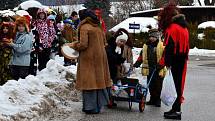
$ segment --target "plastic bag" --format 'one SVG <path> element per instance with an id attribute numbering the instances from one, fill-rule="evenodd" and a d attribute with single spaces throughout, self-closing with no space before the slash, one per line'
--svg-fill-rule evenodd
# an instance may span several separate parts
<path id="1" fill-rule="evenodd" d="M 162 102 L 166 105 L 169 106 L 173 105 L 173 104 L 175 101 L 177 97 L 177 94 L 173 78 L 171 71 L 171 69 L 168 69 L 163 81 L 163 83 L 160 97 Z"/>

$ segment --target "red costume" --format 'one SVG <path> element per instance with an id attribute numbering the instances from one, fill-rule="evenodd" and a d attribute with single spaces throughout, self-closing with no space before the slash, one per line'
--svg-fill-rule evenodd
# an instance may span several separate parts
<path id="1" fill-rule="evenodd" d="M 171 67 L 171 72 L 172 70 L 173 77 L 175 84 L 178 97 L 173 105 L 173 110 L 180 111 L 181 104 L 183 101 L 183 93 L 185 81 L 186 76 L 187 64 L 189 49 L 189 33 L 186 26 L 186 22 L 183 15 L 179 14 L 174 17 L 173 22 L 168 26 L 164 32 L 165 37 L 164 44 L 166 46 L 164 52 L 162 60 L 160 61 L 160 65 Z"/>

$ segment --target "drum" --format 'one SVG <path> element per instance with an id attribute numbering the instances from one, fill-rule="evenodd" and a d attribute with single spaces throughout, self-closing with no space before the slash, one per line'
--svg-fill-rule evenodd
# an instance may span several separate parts
<path id="1" fill-rule="evenodd" d="M 79 52 L 75 50 L 67 45 L 63 45 L 61 48 L 61 52 L 63 56 L 69 59 L 77 59 L 79 56 Z"/>

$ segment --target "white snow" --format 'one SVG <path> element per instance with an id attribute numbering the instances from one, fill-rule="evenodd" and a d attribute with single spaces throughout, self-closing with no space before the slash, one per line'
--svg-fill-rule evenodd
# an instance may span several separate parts
<path id="1" fill-rule="evenodd" d="M 199 33 L 198 35 L 198 39 L 203 40 L 205 35 L 203 34 L 205 33 Z"/>
<path id="2" fill-rule="evenodd" d="M 31 17 L 29 13 L 27 11 L 23 10 L 18 10 L 17 12 L 16 10 L 16 15 L 22 16 L 27 15 Z"/>
<path id="3" fill-rule="evenodd" d="M 215 50 L 201 49 L 199 49 L 195 47 L 189 50 L 189 55 L 204 56 L 211 57 L 215 57 Z M 142 49 L 143 48 L 135 48 L 132 50 L 133 52 L 134 59 L 133 57 L 134 63 L 136 61 L 138 57 L 140 52 Z"/>
<path id="4" fill-rule="evenodd" d="M 198 28 L 203 28 L 204 29 L 209 27 L 214 28 L 215 28 L 215 21 L 208 21 L 204 22 L 198 25 Z"/>
<path id="5" fill-rule="evenodd" d="M 25 1 L 20 4 L 20 6 L 22 9 L 27 10 L 29 8 L 35 7 L 36 8 L 43 8 L 43 5 L 39 2 L 35 0 L 27 0 L 29 1 Z"/>
<path id="6" fill-rule="evenodd" d="M 130 17 L 132 18 L 128 18 L 120 23 L 109 30 L 110 31 L 114 31 L 114 32 L 118 30 L 119 28 L 123 28 L 127 30 L 129 33 L 133 33 L 134 31 L 133 29 L 129 29 L 129 23 L 134 24 L 134 23 L 136 24 L 140 24 L 140 28 L 139 30 L 135 30 L 135 33 L 145 32 L 149 31 L 148 30 L 147 26 L 150 25 L 153 27 L 151 28 L 156 28 L 158 27 L 157 22 L 157 20 L 151 17 Z"/>
<path id="7" fill-rule="evenodd" d="M 36 108 L 40 109 L 41 102 L 46 101 L 45 96 L 51 94 L 49 93 L 53 93 L 53 90 L 46 86 L 46 85 L 50 83 L 55 84 L 57 83 L 58 85 L 63 84 L 67 84 L 70 82 L 66 81 L 66 76 L 68 73 L 73 74 L 75 75 L 76 71 L 76 66 L 65 67 L 60 64 L 63 60 L 59 58 L 59 60 L 58 58 L 59 63 L 53 60 L 50 60 L 47 64 L 47 68 L 44 69 L 35 76 L 30 75 L 25 78 L 27 79 L 20 79 L 17 81 L 13 80 L 9 80 L 7 83 L 2 86 L 0 86 L 0 116 L 0 120 L 2 120 L 6 118 L 7 117 L 13 116 L 21 114 L 25 116 L 26 115 L 30 112 L 33 113 L 32 109 Z"/>
<path id="8" fill-rule="evenodd" d="M 1 11 L 0 12 L 0 16 L 6 17 L 10 16 L 14 16 L 15 14 L 13 11 L 9 10 L 3 10 Z"/>
<path id="9" fill-rule="evenodd" d="M 196 48 L 190 49 L 189 54 L 190 55 L 204 56 L 211 57 L 215 57 L 215 50 L 199 49 L 195 47 Z"/>

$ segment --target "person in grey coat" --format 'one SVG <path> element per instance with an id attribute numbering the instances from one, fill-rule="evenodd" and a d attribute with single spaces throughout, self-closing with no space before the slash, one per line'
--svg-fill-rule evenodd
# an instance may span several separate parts
<path id="1" fill-rule="evenodd" d="M 30 55 L 32 48 L 32 41 L 33 37 L 31 33 L 29 32 L 29 28 L 25 17 L 19 17 L 15 22 L 15 27 L 14 31 L 16 34 L 16 38 L 15 36 L 14 42 L 8 43 L 8 44 L 12 49 L 12 57 L 9 64 L 11 72 L 13 79 L 17 80 L 20 78 L 24 78 L 29 75 L 30 59 Z"/>

